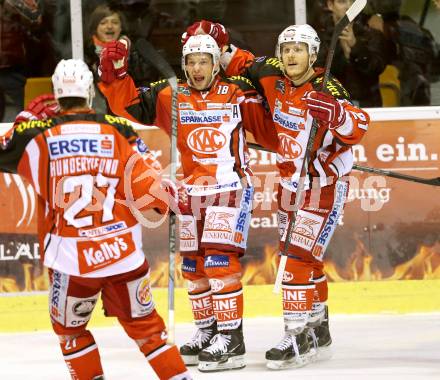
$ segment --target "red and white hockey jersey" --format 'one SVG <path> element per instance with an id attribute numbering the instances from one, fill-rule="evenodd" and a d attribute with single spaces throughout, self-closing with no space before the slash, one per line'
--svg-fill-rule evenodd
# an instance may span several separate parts
<path id="1" fill-rule="evenodd" d="M 227 54 L 222 57 L 222 63 L 228 75 L 240 74 L 246 76 L 266 99 L 272 113 L 273 125 L 277 135 L 277 165 L 280 172 L 282 186 L 294 192 L 298 182 L 309 135 L 314 118 L 309 113 L 306 102 L 302 99 L 306 92 L 314 90 L 322 91 L 323 69 L 315 69 L 316 74 L 309 82 L 297 87 L 282 73 L 280 60 L 273 58 L 263 57 L 255 58 L 250 52 L 233 47 L 233 54 Z M 305 187 L 309 187 L 311 177 L 319 178 L 320 187 L 334 182 L 335 178 L 342 177 L 351 171 L 353 164 L 353 157 L 351 146 L 358 143 L 367 129 L 369 122 L 369 117 L 366 112 L 352 105 L 349 101 L 349 95 L 337 79 L 330 77 L 326 86 L 326 91 L 335 97 L 342 105 L 346 114 L 345 123 L 337 128 L 329 131 L 325 126 L 318 129 L 310 159 Z M 266 143 L 273 137 L 267 129 L 267 138 L 260 138 L 264 147 L 272 147 Z"/>
<path id="2" fill-rule="evenodd" d="M 272 125 L 270 115 L 263 107 L 262 99 L 248 79 L 241 77 L 222 79 L 218 75 L 209 91 L 198 91 L 183 83 L 178 85 L 178 112 L 177 145 L 181 156 L 185 187 L 189 195 L 207 195 L 242 188 L 242 181 L 249 183 L 251 174 L 248 150 L 243 129 L 252 129 L 257 141 L 265 134 L 264 130 Z M 150 88 L 136 89 L 131 78 L 129 76 L 109 84 L 100 83 L 100 88 L 106 97 L 111 109 L 114 113 L 144 124 L 153 124 L 170 133 L 171 117 L 171 88 L 166 80 L 152 83 Z"/>
<path id="3" fill-rule="evenodd" d="M 44 215 L 39 218 L 39 233 L 44 243 L 44 265 L 67 274 L 88 277 L 104 277 L 130 271 L 140 266 L 145 260 L 142 245 L 141 226 L 130 210 L 135 201 L 149 194 L 153 195 L 139 208 L 143 209 L 156 208 L 165 212 L 167 208 L 166 196 L 160 188 L 160 182 L 156 171 L 141 158 L 137 146 L 143 151 L 144 146 L 128 120 L 111 115 L 81 114 L 68 114 L 52 119 L 27 121 L 15 125 L 11 136 L 0 151 L 0 170 L 22 175 L 33 185 L 44 209 Z"/>

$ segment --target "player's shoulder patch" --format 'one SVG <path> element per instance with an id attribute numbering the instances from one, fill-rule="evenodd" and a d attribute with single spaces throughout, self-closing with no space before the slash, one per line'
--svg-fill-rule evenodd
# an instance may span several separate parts
<path id="1" fill-rule="evenodd" d="M 163 87 L 163 86 L 168 84 L 168 83 L 167 79 L 161 79 L 161 80 L 153 82 L 150 83 L 150 88 L 159 87 Z"/>
<path id="2" fill-rule="evenodd" d="M 237 85 L 244 90 L 255 89 L 255 87 L 251 81 L 251 80 L 245 77 L 238 75 L 234 75 L 236 76 L 231 76 L 226 79 L 226 81 Z"/>
<path id="3" fill-rule="evenodd" d="M 276 76 L 283 75 L 282 68 L 282 64 L 278 58 L 272 57 L 259 57 L 255 59 L 251 69 L 251 71 L 259 77 L 272 76 Z"/>
<path id="4" fill-rule="evenodd" d="M 14 129 L 18 134 L 24 133 L 25 131 L 33 129 L 37 129 L 41 130 L 45 129 L 52 128 L 55 124 L 52 119 L 46 119 L 44 120 L 34 120 L 24 121 L 16 125 Z"/>
<path id="5" fill-rule="evenodd" d="M 332 76 L 330 76 L 326 84 L 326 91 L 333 96 L 338 99 L 345 99 L 350 100 L 350 95 L 348 92 L 339 81 L 339 80 Z M 312 84 L 315 89 L 321 91 L 322 87 L 323 75 L 320 75 L 313 79 Z"/>
<path id="6" fill-rule="evenodd" d="M 137 134 L 134 129 L 134 127 L 130 120 L 126 119 L 127 118 L 107 114 L 106 115 L 102 115 L 103 119 L 104 120 L 99 120 L 99 121 L 112 126 L 116 128 L 122 135 L 126 137 L 137 136 Z"/>

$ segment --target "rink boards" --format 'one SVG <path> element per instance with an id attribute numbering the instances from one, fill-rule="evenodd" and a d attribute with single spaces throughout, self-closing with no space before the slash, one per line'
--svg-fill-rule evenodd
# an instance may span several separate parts
<path id="1" fill-rule="evenodd" d="M 390 314 L 440 312 L 440 298 L 438 294 L 440 287 L 440 280 L 412 280 L 410 281 L 350 282 L 329 284 L 329 307 L 332 314 L 368 314 L 381 313 Z M 47 308 L 47 292 L 42 292 L 38 294 L 20 295 L 12 295 L 0 297 L 0 332 L 15 332 L 43 330 L 49 330 L 50 326 Z M 266 317 L 276 317 L 282 315 L 281 302 L 281 295 L 272 294 L 272 285 L 244 286 L 244 293 L 245 301 L 244 306 L 245 318 Z M 188 322 L 192 320 L 191 311 L 185 288 L 177 288 L 175 296 L 175 317 L 177 323 Z M 155 288 L 152 293 L 159 312 L 166 321 L 167 319 L 167 290 L 163 288 Z M 92 317 L 91 326 L 111 326 L 117 324 L 116 318 L 105 318 L 98 302 Z"/>

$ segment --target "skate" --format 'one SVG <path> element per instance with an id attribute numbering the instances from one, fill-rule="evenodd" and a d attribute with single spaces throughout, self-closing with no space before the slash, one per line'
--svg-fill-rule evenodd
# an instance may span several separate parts
<path id="1" fill-rule="evenodd" d="M 217 333 L 216 323 L 214 322 L 211 326 L 204 328 L 199 328 L 189 342 L 180 347 L 180 353 L 186 366 L 197 365 L 199 362 L 198 355 L 202 350 L 210 345 L 210 341 Z"/>
<path id="2" fill-rule="evenodd" d="M 306 331 L 296 335 L 286 332 L 284 338 L 273 348 L 266 352 L 267 368 L 277 370 L 292 368 L 299 368 L 313 361 L 316 354 L 316 350 L 310 347 L 308 337 Z"/>
<path id="3" fill-rule="evenodd" d="M 309 341 L 309 345 L 314 348 L 317 352 L 316 360 L 321 361 L 330 359 L 332 356 L 332 351 L 331 347 L 332 339 L 330 334 L 329 325 L 328 313 L 328 309 L 326 306 L 325 316 L 320 325 L 313 327 L 309 328 L 307 332 L 308 337 Z"/>
<path id="4" fill-rule="evenodd" d="M 235 330 L 223 331 L 214 336 L 210 343 L 212 344 L 200 352 L 199 357 L 199 364 L 198 369 L 202 372 L 211 372 L 245 368 L 245 358 L 244 360 L 245 348 L 242 331 L 241 327 Z"/>

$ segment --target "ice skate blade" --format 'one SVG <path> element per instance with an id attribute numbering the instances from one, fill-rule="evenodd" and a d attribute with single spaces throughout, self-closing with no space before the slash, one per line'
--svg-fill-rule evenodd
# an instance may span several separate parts
<path id="1" fill-rule="evenodd" d="M 231 357 L 225 362 L 213 362 L 199 361 L 198 368 L 199 372 L 215 372 L 229 370 L 235 370 L 244 368 L 246 365 L 244 355 L 235 356 Z"/>
<path id="2" fill-rule="evenodd" d="M 267 360 L 266 367 L 273 370 L 280 370 L 296 368 L 300 368 L 316 360 L 317 353 L 312 349 L 311 351 L 303 355 L 298 358 L 294 358 L 290 360 L 282 361 L 284 360 Z"/>
<path id="3" fill-rule="evenodd" d="M 195 366 L 199 364 L 198 355 L 181 355 L 185 365 L 188 366 Z"/>

